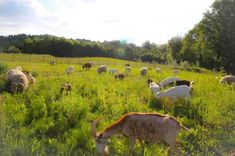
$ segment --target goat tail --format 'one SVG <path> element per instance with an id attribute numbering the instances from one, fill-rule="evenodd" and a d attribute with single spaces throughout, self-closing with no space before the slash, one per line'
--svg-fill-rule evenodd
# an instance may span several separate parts
<path id="1" fill-rule="evenodd" d="M 188 131 L 190 131 L 190 129 L 181 124 L 180 123 L 180 127 L 185 130 Z"/>

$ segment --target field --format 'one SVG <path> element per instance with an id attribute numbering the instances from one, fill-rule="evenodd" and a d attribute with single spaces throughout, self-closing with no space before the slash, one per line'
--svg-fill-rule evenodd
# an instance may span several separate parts
<path id="1" fill-rule="evenodd" d="M 180 98 L 173 106 L 171 99 L 164 98 L 157 101 L 146 84 L 146 78 L 152 78 L 156 81 L 161 80 L 169 76 L 173 76 L 172 70 L 172 66 L 153 64 L 144 64 L 140 62 L 134 62 L 105 58 L 64 58 L 60 59 L 45 55 L 25 55 L 1 54 L 0 52 L 1 66 L 5 65 L 9 68 L 20 66 L 24 69 L 32 72 L 36 79 L 36 83 L 28 88 L 25 93 L 12 95 L 4 91 L 5 75 L 4 71 L 0 76 L 0 154 L 6 156 L 37 156 L 71 156 L 80 155 L 89 156 L 95 155 L 95 144 L 90 132 L 90 126 L 92 121 L 101 117 L 102 120 L 98 127 L 99 132 L 123 115 L 129 112 L 159 112 L 165 114 L 169 114 L 174 116 L 187 127 L 190 128 L 191 132 L 181 131 L 177 139 L 181 155 L 195 155 L 199 156 L 204 155 L 212 156 L 217 155 L 229 155 L 235 151 L 235 90 L 234 86 L 224 85 L 218 84 L 222 74 L 213 72 L 205 69 L 200 69 L 200 72 L 189 71 L 182 67 L 180 72 L 177 77 L 195 82 L 191 100 L 187 102 Z M 123 136 L 112 136 L 109 146 L 110 150 L 110 155 L 121 156 L 128 155 L 129 140 Z M 108 73 L 102 74 L 97 74 L 96 70 L 99 65 L 103 64 L 107 64 L 109 68 L 119 69 L 119 71 L 124 72 L 124 63 L 129 63 L 132 65 L 131 72 L 127 73 L 125 80 L 116 80 L 113 75 Z M 144 153 L 145 156 L 153 156 L 158 155 L 163 156 L 167 155 L 167 147 L 162 144 L 151 145 L 146 143 Z M 73 89 L 68 95 L 60 94 L 60 86 L 66 82 L 72 83 Z M 97 64 L 89 71 L 84 71 L 82 68 L 83 62 L 92 61 Z M 146 76 L 141 76 L 139 70 L 141 66 L 146 66 L 152 68 Z M 69 75 L 65 75 L 64 72 L 69 63 L 75 66 L 75 71 Z M 135 149 L 136 155 L 140 155 L 141 148 L 138 140 Z M 162 67 L 162 73 L 156 73 L 155 67 Z M 51 60 L 57 60 L 56 65 L 52 66 L 48 63 Z"/>

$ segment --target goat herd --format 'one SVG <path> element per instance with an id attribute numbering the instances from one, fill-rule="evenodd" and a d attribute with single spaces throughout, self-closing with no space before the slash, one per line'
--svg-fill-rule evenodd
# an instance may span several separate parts
<path id="1" fill-rule="evenodd" d="M 109 137 L 115 134 L 120 133 L 126 136 L 130 139 L 130 145 L 129 147 L 130 155 L 134 155 L 134 149 L 135 141 L 138 140 L 140 141 L 141 145 L 143 145 L 143 140 L 151 143 L 159 143 L 163 142 L 170 146 L 169 152 L 175 152 L 176 137 L 181 129 L 191 131 L 184 126 L 172 116 L 155 113 L 129 113 L 122 116 L 115 122 L 108 127 L 104 131 L 97 133 L 96 130 L 96 126 L 100 119 L 93 121 L 91 128 L 92 136 L 94 137 L 97 151 L 98 154 L 104 155 L 108 153 L 108 147 L 107 145 Z M 190 98 L 190 93 L 193 89 L 192 87 L 194 83 L 187 80 L 182 80 L 176 77 L 168 77 L 159 83 L 153 82 L 153 80 L 149 78 L 146 82 L 148 86 L 151 90 L 156 98 L 159 99 L 162 97 L 168 97 L 172 98 L 174 103 L 178 97 L 185 98 Z M 35 83 L 35 79 L 30 72 L 24 71 L 21 67 L 17 67 L 7 71 L 6 76 L 7 84 L 10 92 L 14 94 L 15 93 L 21 93 L 25 91 L 27 87 Z M 107 65 L 102 65 L 98 67 L 97 72 L 100 74 L 104 72 L 115 73 L 115 78 L 123 80 L 125 78 L 125 74 L 117 72 L 119 71 L 115 69 L 109 69 L 108 71 Z M 231 75 L 228 75 L 221 78 L 220 83 L 229 83 L 227 84 L 235 83 L 235 76 Z M 67 95 L 72 88 L 71 84 L 67 83 L 62 85 L 61 86 L 61 93 L 65 91 Z M 82 66 L 84 70 L 88 70 L 95 64 L 92 62 L 88 62 Z M 140 74 L 144 76 L 148 73 L 148 67 L 142 67 L 140 70 Z M 74 70 L 74 66 L 70 65 L 65 71 L 66 74 L 71 74 Z M 125 68 L 126 72 L 131 72 L 131 68 L 130 64 L 125 64 Z M 170 84 L 171 86 L 168 90 L 160 91 Z M 157 67 L 155 72 L 161 72 L 161 68 Z M 174 72 L 179 72 L 179 70 Z"/>

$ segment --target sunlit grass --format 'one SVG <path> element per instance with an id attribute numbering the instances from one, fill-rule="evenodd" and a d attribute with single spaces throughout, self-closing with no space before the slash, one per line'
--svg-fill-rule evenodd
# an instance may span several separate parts
<path id="1" fill-rule="evenodd" d="M 20 66 L 24 69 L 35 73 L 36 77 L 36 84 L 27 89 L 25 93 L 17 95 L 12 95 L 6 92 L 1 93 L 5 100 L 0 106 L 1 110 L 0 116 L 1 120 L 0 136 L 3 136 L 0 151 L 5 155 L 95 155 L 95 146 L 92 138 L 90 134 L 90 123 L 95 119 L 99 117 L 103 119 L 97 130 L 102 130 L 121 116 L 126 113 L 131 112 L 157 112 L 173 115 L 187 127 L 191 129 L 191 133 L 182 131 L 178 138 L 180 151 L 184 155 L 226 155 L 234 150 L 235 146 L 235 91 L 233 87 L 219 84 L 220 73 L 215 77 L 214 73 L 203 69 L 201 73 L 181 71 L 177 77 L 195 82 L 193 89 L 191 101 L 178 100 L 174 105 L 171 99 L 164 98 L 160 100 L 156 100 L 149 89 L 146 84 L 146 79 L 150 77 L 155 81 L 161 80 L 169 76 L 173 76 L 171 66 L 167 66 L 155 64 L 147 64 L 104 58 L 76 58 L 58 63 L 54 66 L 49 65 L 48 61 L 39 61 L 44 56 L 31 56 L 37 61 L 33 63 L 29 63 L 26 59 L 28 55 L 17 56 L 23 58 L 17 62 L 8 62 L 6 58 L 4 59 L 9 68 Z M 110 149 L 111 155 L 128 155 L 129 142 L 127 138 L 118 136 L 111 138 Z M 124 80 L 116 80 L 113 75 L 108 73 L 99 74 L 95 71 L 100 64 L 106 64 L 111 68 L 117 69 L 121 72 L 125 72 L 124 64 L 129 62 L 132 66 L 131 71 Z M 144 151 L 144 155 L 148 156 L 157 155 L 167 155 L 167 148 L 163 144 L 157 145 L 152 145 L 146 144 Z M 67 95 L 60 95 L 60 85 L 66 82 L 72 83 L 73 88 L 72 92 Z M 88 61 L 92 61 L 97 64 L 89 71 L 82 70 L 82 64 Z M 141 76 L 139 70 L 141 66 L 153 67 L 148 72 L 147 76 Z M 69 75 L 64 74 L 65 69 L 68 67 L 68 63 L 74 65 L 75 71 Z M 141 148 L 138 142 L 135 148 L 136 154 L 140 155 Z M 158 66 L 162 67 L 162 73 L 156 73 L 155 69 Z M 4 84 L 4 75 L 1 75 L 2 79 L 0 84 Z"/>

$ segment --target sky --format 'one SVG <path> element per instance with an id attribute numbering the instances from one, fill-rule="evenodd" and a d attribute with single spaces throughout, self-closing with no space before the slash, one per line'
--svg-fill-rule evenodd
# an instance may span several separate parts
<path id="1" fill-rule="evenodd" d="M 40 34 L 47 34 L 59 36 L 58 37 L 86 39 L 94 41 L 104 41 L 119 40 L 140 45 L 145 41 L 149 41 L 153 43 L 160 44 L 166 43 L 171 38 L 177 36 L 183 36 L 199 22 L 202 18 L 204 13 L 209 10 L 214 0 L 0 0 L 0 35 L 27 34 L 39 35 Z"/>

